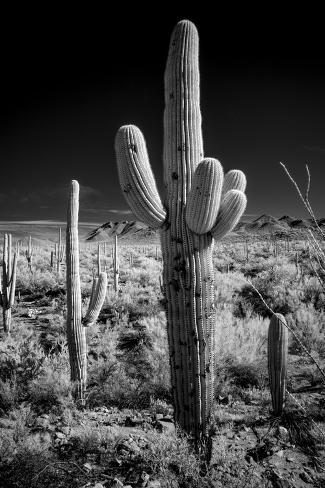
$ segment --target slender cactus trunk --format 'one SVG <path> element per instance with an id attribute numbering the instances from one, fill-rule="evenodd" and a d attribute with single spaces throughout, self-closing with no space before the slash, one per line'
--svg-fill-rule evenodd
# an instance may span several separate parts
<path id="1" fill-rule="evenodd" d="M 79 269 L 79 251 L 78 228 L 79 196 L 79 184 L 74 179 L 71 183 L 67 219 L 66 246 L 66 257 L 67 271 L 66 275 L 67 283 L 67 334 L 70 364 L 71 381 L 75 383 L 75 394 L 76 398 L 83 405 L 85 401 L 84 396 L 87 378 L 87 351 L 85 330 L 82 324 L 81 303 L 81 293 Z"/>

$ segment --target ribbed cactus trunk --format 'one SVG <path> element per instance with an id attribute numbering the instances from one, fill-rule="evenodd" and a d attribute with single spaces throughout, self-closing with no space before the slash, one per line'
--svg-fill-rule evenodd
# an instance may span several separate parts
<path id="1" fill-rule="evenodd" d="M 71 183 L 68 208 L 67 217 L 66 244 L 66 265 L 67 269 L 66 273 L 67 293 L 67 333 L 70 367 L 71 380 L 75 385 L 75 397 L 83 404 L 84 402 L 84 396 L 87 378 L 87 351 L 85 330 L 82 324 L 81 293 L 79 269 L 79 250 L 78 227 L 79 197 L 79 184 L 74 179 Z"/>
<path id="2" fill-rule="evenodd" d="M 0 304 L 3 309 L 3 326 L 4 332 L 8 334 L 10 333 L 12 313 L 12 307 L 14 303 L 16 282 L 17 256 L 15 252 L 12 260 L 12 239 L 11 234 L 5 234 L 4 238 L 2 268 L 2 280 L 0 277 Z"/>
<path id="3" fill-rule="evenodd" d="M 159 196 L 149 163 L 145 142 L 140 130 L 134 126 L 124 126 L 119 129 L 116 138 L 116 150 L 121 187 L 129 204 L 139 220 L 146 222 L 149 226 L 161 229 L 161 236 L 163 263 L 163 291 L 165 296 L 172 386 L 174 403 L 175 421 L 194 438 L 198 449 L 207 441 L 213 396 L 213 349 L 215 320 L 214 311 L 214 280 L 212 254 L 214 238 L 218 240 L 234 227 L 241 217 L 246 205 L 245 189 L 246 181 L 244 174 L 238 170 L 232 170 L 224 176 L 221 164 L 215 159 L 203 157 L 199 92 L 198 35 L 195 27 L 190 21 L 180 21 L 172 34 L 165 75 L 164 152 L 164 170 L 165 196 L 163 204 Z"/>
<path id="4" fill-rule="evenodd" d="M 287 369 L 288 343 L 288 331 L 286 325 L 285 318 L 280 314 L 278 313 L 273 315 L 270 321 L 268 335 L 268 364 L 270 388 L 272 400 L 273 412 L 276 415 L 282 415 L 286 391 Z"/>
<path id="5" fill-rule="evenodd" d="M 114 291 L 116 292 L 118 291 L 119 281 L 119 271 L 118 252 L 118 238 L 116 234 L 114 237 L 114 251 L 113 264 L 114 284 Z"/>
<path id="6" fill-rule="evenodd" d="M 213 376 L 212 349 L 214 317 L 213 308 L 214 286 L 212 258 L 212 236 L 207 234 L 199 235 L 192 232 L 186 223 L 185 212 L 187 198 L 197 164 L 203 157 L 200 104 L 198 54 L 198 35 L 191 25 L 185 23 L 173 32 L 165 74 L 164 152 L 164 179 L 166 191 L 164 204 L 168 211 L 168 224 L 161 234 L 163 261 L 163 278 L 165 289 L 172 386 L 175 409 L 175 419 L 187 432 L 191 432 L 197 438 L 207 435 L 207 428 L 211 409 Z"/>

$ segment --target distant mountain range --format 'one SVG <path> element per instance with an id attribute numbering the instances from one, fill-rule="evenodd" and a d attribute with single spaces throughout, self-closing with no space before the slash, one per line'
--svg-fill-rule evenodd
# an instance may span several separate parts
<path id="1" fill-rule="evenodd" d="M 278 218 L 264 214 L 252 221 L 241 220 L 232 233 L 233 236 L 257 235 L 262 236 L 271 234 L 280 237 L 290 236 L 297 237 L 304 235 L 308 229 L 315 229 L 316 225 L 312 219 L 299 219 L 286 215 Z M 113 237 L 115 234 L 121 237 L 139 239 L 152 239 L 159 236 L 159 232 L 149 228 L 146 224 L 138 221 L 125 221 L 123 222 L 108 222 L 96 228 L 90 232 L 86 239 L 89 241 L 103 241 Z M 325 217 L 317 220 L 319 227 L 325 230 Z"/>
<path id="2" fill-rule="evenodd" d="M 269 235 L 281 237 L 289 236 L 293 238 L 303 237 L 306 233 L 308 229 L 315 229 L 316 225 L 311 218 L 299 219 L 286 215 L 279 218 L 264 214 L 252 221 L 244 218 L 239 223 L 229 237 L 233 238 L 237 236 L 238 238 L 258 236 L 262 238 Z M 158 244 L 160 240 L 159 232 L 152 229 L 143 223 L 138 221 L 125 221 L 123 222 L 108 222 L 101 225 L 90 223 L 79 223 L 79 237 L 81 241 L 85 241 L 95 242 L 111 240 L 115 234 L 119 236 L 124 241 L 130 244 L 139 242 L 141 245 L 150 244 Z M 62 227 L 62 238 L 65 239 L 66 222 L 60 222 L 44 221 L 20 222 L 0 221 L 0 239 L 3 234 L 8 233 L 12 234 L 14 241 L 19 240 L 27 244 L 28 236 L 32 236 L 33 243 L 37 245 L 48 244 L 58 241 L 59 228 Z M 318 225 L 325 231 L 325 217 L 317 220 Z"/>
<path id="3" fill-rule="evenodd" d="M 308 229 L 312 230 L 316 228 L 316 225 L 312 218 L 300 219 L 286 215 L 279 218 L 276 218 L 270 215 L 264 214 L 251 222 L 240 221 L 234 231 L 237 234 L 241 234 L 245 233 L 250 234 L 270 234 L 275 235 L 300 235 L 305 233 Z M 317 224 L 321 229 L 325 229 L 325 218 L 317 219 Z"/>

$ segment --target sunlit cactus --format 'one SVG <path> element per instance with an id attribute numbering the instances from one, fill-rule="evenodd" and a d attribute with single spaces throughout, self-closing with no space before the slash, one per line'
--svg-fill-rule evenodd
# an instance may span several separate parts
<path id="1" fill-rule="evenodd" d="M 273 412 L 276 415 L 281 415 L 283 410 L 286 390 L 287 370 L 288 342 L 288 333 L 285 318 L 280 314 L 278 313 L 273 315 L 270 321 L 268 335 L 268 364 L 270 388 L 272 400 Z"/>
<path id="2" fill-rule="evenodd" d="M 75 383 L 75 395 L 77 400 L 84 404 L 85 400 L 85 392 L 87 377 L 87 349 L 85 327 L 95 323 L 103 304 L 106 295 L 107 285 L 107 277 L 106 273 L 100 273 L 93 286 L 88 311 L 82 320 L 81 293 L 79 267 L 79 250 L 78 227 L 79 197 L 79 185 L 77 181 L 71 181 L 67 218 L 66 245 L 66 272 L 67 294 L 67 334 L 70 364 L 71 381 Z"/>
<path id="3" fill-rule="evenodd" d="M 0 276 L 0 304 L 3 310 L 3 328 L 5 333 L 9 333 L 11 325 L 12 307 L 14 303 L 16 282 L 17 259 L 17 255 L 15 252 L 12 260 L 12 238 L 11 234 L 5 234 L 3 248 L 2 271 L 2 277 Z"/>
<path id="4" fill-rule="evenodd" d="M 212 261 L 212 251 L 214 239 L 220 239 L 237 224 L 246 206 L 246 197 L 244 193 L 246 182 L 245 174 L 238 170 L 233 170 L 224 176 L 221 164 L 214 158 L 204 158 L 201 125 L 198 53 L 198 36 L 196 28 L 190 21 L 184 20 L 177 24 L 172 34 L 165 74 L 164 150 L 164 173 L 165 195 L 161 201 L 150 165 L 144 138 L 140 130 L 132 125 L 123 126 L 118 130 L 115 143 L 120 183 L 126 199 L 137 218 L 150 226 L 161 230 L 163 264 L 163 288 L 166 306 L 169 350 L 175 421 L 195 439 L 197 448 L 201 449 L 208 437 L 213 397 L 213 376 L 214 366 L 213 349 L 215 324 L 214 301 L 214 273 Z"/>

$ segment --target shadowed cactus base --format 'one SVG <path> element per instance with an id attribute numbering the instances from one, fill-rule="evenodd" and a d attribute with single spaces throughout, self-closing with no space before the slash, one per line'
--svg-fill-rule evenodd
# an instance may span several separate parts
<path id="1" fill-rule="evenodd" d="M 140 130 L 133 125 L 121 126 L 116 136 L 116 151 L 120 184 L 126 199 L 137 218 L 150 226 L 161 230 L 161 237 L 163 261 L 163 291 L 165 296 L 171 377 L 176 422 L 195 439 L 198 451 L 205 445 L 208 438 L 213 394 L 214 355 L 213 351 L 215 322 L 214 301 L 214 273 L 212 261 L 212 249 L 215 238 L 220 239 L 237 224 L 246 206 L 245 186 L 246 178 L 240 170 L 233 170 L 224 176 L 221 164 L 214 158 L 204 158 L 201 125 L 198 52 L 198 35 L 196 27 L 185 19 L 177 24 L 172 34 L 165 73 L 164 152 L 163 156 L 165 193 L 163 201 L 160 199 L 150 165 L 143 136 Z"/>

